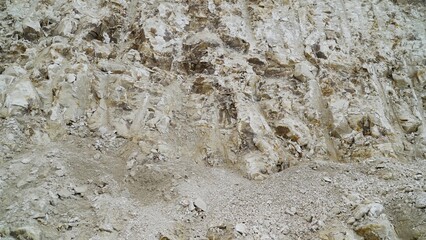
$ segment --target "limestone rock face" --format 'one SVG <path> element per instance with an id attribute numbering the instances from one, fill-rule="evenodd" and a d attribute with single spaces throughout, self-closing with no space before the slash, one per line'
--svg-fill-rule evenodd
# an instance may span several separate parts
<path id="1" fill-rule="evenodd" d="M 24 1 L 2 3 L 0 15 L 0 105 L 2 118 L 25 114 L 49 120 L 40 127 L 49 129 L 51 136 L 58 136 L 77 124 L 87 132 L 110 138 L 120 137 L 147 144 L 163 141 L 177 155 L 216 166 L 234 166 L 249 178 L 262 178 L 298 162 L 318 158 L 349 162 L 382 156 L 402 160 L 425 157 L 426 149 L 425 110 L 426 92 L 425 62 L 426 52 L 425 4 L 408 1 L 316 1 L 312 0 L 292 1 L 159 1 L 111 0 L 81 1 Z"/>

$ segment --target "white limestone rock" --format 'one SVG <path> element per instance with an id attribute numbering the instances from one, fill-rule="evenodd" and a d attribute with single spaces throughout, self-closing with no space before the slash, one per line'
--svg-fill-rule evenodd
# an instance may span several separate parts
<path id="1" fill-rule="evenodd" d="M 4 107 L 7 108 L 8 112 L 13 115 L 18 113 L 22 113 L 23 110 L 27 110 L 32 111 L 30 110 L 38 109 L 40 105 L 40 101 L 39 96 L 36 90 L 30 81 L 26 79 L 22 79 L 17 82 L 13 84 L 8 88 L 7 93 L 4 104 Z"/>
<path id="2" fill-rule="evenodd" d="M 298 63 L 295 66 L 294 72 L 293 74 L 295 78 L 303 82 L 306 82 L 315 78 L 314 72 L 315 68 L 309 62 L 305 61 Z"/>
<path id="3" fill-rule="evenodd" d="M 420 192 L 422 193 L 418 193 L 415 199 L 415 207 L 420 208 L 426 208 L 426 192 Z"/>

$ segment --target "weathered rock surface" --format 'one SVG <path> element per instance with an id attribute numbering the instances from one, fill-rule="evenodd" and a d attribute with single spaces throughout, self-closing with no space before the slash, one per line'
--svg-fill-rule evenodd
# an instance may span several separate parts
<path id="1" fill-rule="evenodd" d="M 296 161 L 320 156 L 342 161 L 362 160 L 374 156 L 383 156 L 401 159 L 423 158 L 426 151 L 424 106 L 424 64 L 425 50 L 421 46 L 425 41 L 424 5 L 383 1 L 378 4 L 354 1 L 317 3 L 310 1 L 232 1 L 204 1 L 194 4 L 177 1 L 164 3 L 153 1 L 114 1 L 70 2 L 62 1 L 33 3 L 28 0 L 28 4 L 6 3 L 1 14 L 4 36 L 0 39 L 4 49 L 11 49 L 2 53 L 1 113 L 5 118 L 27 113 L 50 120 L 45 127 L 82 124 L 95 134 L 123 137 L 129 139 L 161 138 L 170 143 L 178 136 L 189 136 L 180 145 L 184 152 L 195 152 L 189 156 L 214 165 L 236 164 L 250 179 L 276 172 Z"/>
<path id="2" fill-rule="evenodd" d="M 228 189 L 226 184 L 217 186 L 230 192 L 239 190 L 238 181 L 258 180 L 271 181 L 270 187 L 287 180 L 278 176 L 295 176 L 284 171 L 295 167 L 316 164 L 296 177 L 321 188 L 322 197 L 300 182 L 292 182 L 310 190 L 285 188 L 295 195 L 309 193 L 307 202 L 321 199 L 331 191 L 334 198 L 346 190 L 366 192 L 378 198 L 368 202 L 360 194 L 338 199 L 337 227 L 320 234 L 323 239 L 355 239 L 357 234 L 367 239 L 402 238 L 421 238 L 424 225 L 413 225 L 406 214 L 421 218 L 425 205 L 423 175 L 410 175 L 412 166 L 391 165 L 407 163 L 420 168 L 426 156 L 426 47 L 426 6 L 423 1 L 293 0 L 232 0 L 169 1 L 105 0 L 83 1 L 20 0 L 0 2 L 0 169 L 0 193 L 7 192 L 1 206 L 7 217 L 0 217 L 0 225 L 9 224 L 0 233 L 0 237 L 42 238 L 39 228 L 25 227 L 41 224 L 51 238 L 117 239 L 127 236 L 137 239 L 148 232 L 132 232 L 126 226 L 127 220 L 136 218 L 127 209 L 137 209 L 137 200 L 147 204 L 142 212 L 155 215 L 159 207 L 153 205 L 161 199 L 171 204 L 178 198 L 189 199 L 176 226 L 153 227 L 148 239 L 196 236 L 206 236 L 211 239 L 253 238 L 258 239 L 315 238 L 320 229 L 328 225 L 326 212 L 333 210 L 327 205 L 310 214 L 290 198 L 285 201 L 260 197 L 246 215 L 224 221 L 203 222 L 205 218 L 220 219 L 219 190 L 198 177 L 204 175 L 215 180 L 238 180 Z M 56 150 L 34 159 L 39 150 L 71 138 L 76 154 L 75 160 Z M 88 214 L 61 215 L 69 201 L 78 201 Z M 270 223 L 255 216 L 271 214 L 279 213 L 272 222 L 284 216 L 286 222 Z M 344 166 L 358 163 L 355 177 L 345 173 Z M 30 188 L 49 198 L 49 202 L 38 196 L 26 196 Z M 218 197 L 202 191 L 200 185 L 216 189 Z M 99 222 L 83 221 L 93 212 L 99 215 Z M 176 208 L 165 208 L 159 222 L 170 222 L 166 212 Z M 189 222 L 204 230 L 202 235 L 184 224 Z M 245 200 L 238 199 L 235 210 L 245 209 Z M 403 183 L 412 187 L 398 192 L 393 188 Z M 19 201 L 15 204 L 9 195 L 15 195 L 17 187 Z M 236 173 L 227 179 L 221 170 Z M 50 215 L 57 223 L 52 234 Z M 314 175 L 326 167 L 332 167 L 327 173 Z M 20 215 L 16 209 L 21 209 L 33 217 Z M 113 206 L 111 211 L 104 211 L 110 200 Z M 368 186 L 377 182 L 382 184 L 371 190 Z M 131 226 L 141 229 L 145 223 L 138 223 Z M 251 199 L 257 196 L 255 192 L 244 196 Z M 174 233 L 160 232 L 165 229 L 175 229 Z M 343 171 L 334 176 L 334 168 Z M 397 225 L 391 218 L 401 219 Z M 359 178 L 368 177 L 368 183 Z M 80 229 L 85 235 L 77 236 Z"/>

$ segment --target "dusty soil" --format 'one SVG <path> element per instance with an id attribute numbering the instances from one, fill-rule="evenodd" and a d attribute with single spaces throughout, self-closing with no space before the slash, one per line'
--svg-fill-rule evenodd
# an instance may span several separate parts
<path id="1" fill-rule="evenodd" d="M 187 157 L 165 160 L 157 157 L 141 162 L 137 155 L 138 144 L 122 139 L 106 139 L 68 135 L 59 140 L 41 145 L 25 144 L 25 140 L 6 156 L 2 158 L 0 169 L 1 182 L 0 235 L 5 239 L 111 239 L 320 239 L 357 239 L 352 231 L 367 218 L 379 216 L 360 215 L 355 219 L 357 208 L 373 203 L 378 203 L 384 207 L 381 212 L 394 226 L 399 239 L 425 239 L 426 221 L 425 209 L 416 207 L 416 199 L 426 188 L 425 172 L 426 168 L 425 161 L 409 162 L 395 162 L 384 158 L 368 160 L 356 163 L 337 163 L 324 159 L 298 164 L 275 174 L 262 181 L 249 180 L 233 167 L 212 167 L 204 162 L 197 162 Z M 9 124 L 7 129 L 2 128 L 3 136 L 12 136 Z M 343 234 L 346 238 L 329 237 Z M 365 235 L 365 239 L 376 239 Z"/>

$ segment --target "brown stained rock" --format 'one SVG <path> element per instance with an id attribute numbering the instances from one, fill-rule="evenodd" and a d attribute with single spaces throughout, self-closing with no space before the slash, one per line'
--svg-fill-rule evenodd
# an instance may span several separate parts
<path id="1" fill-rule="evenodd" d="M 41 232 L 40 230 L 33 227 L 27 226 L 28 227 L 23 227 L 12 229 L 10 231 L 10 236 L 14 237 L 16 239 L 36 240 L 38 240 L 42 239 Z"/>
<path id="2" fill-rule="evenodd" d="M 232 225 L 219 225 L 221 226 L 216 226 L 209 228 L 207 232 L 207 236 L 208 240 L 231 240 L 236 238 L 235 233 L 234 233 Z"/>
<path id="3" fill-rule="evenodd" d="M 38 38 L 42 36 L 42 32 L 41 28 L 40 23 L 38 20 L 31 18 L 27 18 L 22 21 L 23 34 L 24 38 L 31 41 L 37 40 Z"/>
<path id="4" fill-rule="evenodd" d="M 249 49 L 250 48 L 250 44 L 245 40 L 241 38 L 237 37 L 235 37 L 224 34 L 224 35 L 221 36 L 221 38 L 226 45 L 230 48 L 240 52 L 242 53 L 246 53 Z"/>
<path id="5" fill-rule="evenodd" d="M 388 239 L 392 239 L 394 238 L 389 238 L 386 226 L 385 226 L 378 224 L 368 224 L 360 227 L 355 230 L 357 234 L 361 236 L 366 240 L 377 240 Z"/>
<path id="6" fill-rule="evenodd" d="M 201 94 L 210 95 L 213 91 L 214 89 L 212 83 L 208 82 L 208 80 L 203 77 L 198 77 L 194 82 L 193 86 L 192 87 L 192 92 L 199 94 Z"/>

